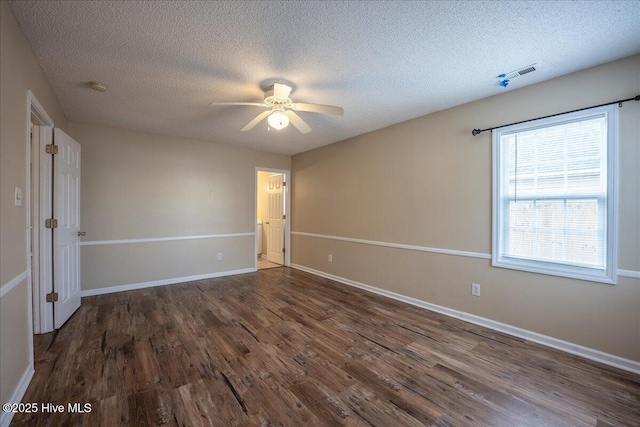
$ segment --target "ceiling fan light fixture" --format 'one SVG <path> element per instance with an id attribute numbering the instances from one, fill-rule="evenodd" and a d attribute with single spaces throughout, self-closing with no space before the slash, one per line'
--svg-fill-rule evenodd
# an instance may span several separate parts
<path id="1" fill-rule="evenodd" d="M 292 89 L 291 87 L 281 83 L 274 83 L 273 87 L 265 93 L 264 102 L 260 103 L 250 102 L 233 102 L 211 103 L 211 105 L 243 105 L 261 107 L 266 109 L 243 127 L 240 131 L 244 132 L 249 131 L 265 119 L 267 119 L 268 125 L 267 130 L 273 129 L 278 130 L 284 129 L 291 123 L 293 127 L 303 134 L 309 133 L 312 129 L 296 112 L 297 111 L 336 115 L 342 116 L 345 113 L 342 107 L 328 105 L 304 103 L 293 103 L 289 96 Z"/>
<path id="2" fill-rule="evenodd" d="M 288 126 L 289 122 L 289 118 L 283 111 L 277 110 L 269 115 L 268 120 L 269 126 L 277 130 L 280 130 Z"/>

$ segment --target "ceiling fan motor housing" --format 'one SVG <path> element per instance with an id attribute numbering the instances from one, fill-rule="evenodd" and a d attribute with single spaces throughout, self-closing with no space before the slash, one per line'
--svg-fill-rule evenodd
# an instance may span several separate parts
<path id="1" fill-rule="evenodd" d="M 264 103 L 270 106 L 275 106 L 290 107 L 293 101 L 289 98 L 278 98 L 274 96 L 274 92 L 273 88 L 265 92 Z"/>

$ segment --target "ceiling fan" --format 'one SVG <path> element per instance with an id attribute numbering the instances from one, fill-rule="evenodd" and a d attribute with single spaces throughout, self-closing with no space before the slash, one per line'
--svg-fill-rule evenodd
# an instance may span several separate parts
<path id="1" fill-rule="evenodd" d="M 310 112 L 343 116 L 344 112 L 342 107 L 318 104 L 302 103 L 294 103 L 289 97 L 292 87 L 279 83 L 275 83 L 272 88 L 265 93 L 265 97 L 263 103 L 239 102 L 233 102 L 211 103 L 211 105 L 218 106 L 232 105 L 255 106 L 269 109 L 261 113 L 241 129 L 241 131 L 249 131 L 268 116 L 268 125 L 275 129 L 280 130 L 286 127 L 290 123 L 302 133 L 305 134 L 311 131 L 311 127 L 295 112 L 297 111 Z"/>

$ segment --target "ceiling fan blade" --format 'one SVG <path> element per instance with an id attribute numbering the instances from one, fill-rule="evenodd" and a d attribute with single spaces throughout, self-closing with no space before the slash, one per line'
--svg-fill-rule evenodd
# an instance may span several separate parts
<path id="1" fill-rule="evenodd" d="M 263 103 L 242 102 L 213 102 L 208 105 L 215 106 L 238 106 L 236 105 L 245 106 L 250 106 L 267 107 L 267 105 Z"/>
<path id="2" fill-rule="evenodd" d="M 319 104 L 301 103 L 296 103 L 291 105 L 291 109 L 298 111 L 312 112 L 342 116 L 344 113 L 344 109 L 341 107 L 326 105 Z"/>
<path id="3" fill-rule="evenodd" d="M 279 83 L 275 83 L 273 87 L 273 96 L 280 99 L 284 99 L 288 98 L 289 95 L 292 89 L 292 88 L 286 85 Z"/>
<path id="4" fill-rule="evenodd" d="M 256 117 L 251 121 L 244 127 L 240 130 L 243 131 L 249 131 L 268 116 L 270 115 L 272 111 L 268 110 L 263 112 Z"/>
<path id="5" fill-rule="evenodd" d="M 309 133 L 312 130 L 310 126 L 299 117 L 294 111 L 288 110 L 285 113 L 289 118 L 292 125 L 295 127 L 303 134 Z"/>

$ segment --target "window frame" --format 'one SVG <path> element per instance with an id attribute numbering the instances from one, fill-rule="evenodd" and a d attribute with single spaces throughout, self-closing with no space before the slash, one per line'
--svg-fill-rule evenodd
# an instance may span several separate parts
<path id="1" fill-rule="evenodd" d="M 493 159 L 492 176 L 492 266 L 543 274 L 611 284 L 617 284 L 618 195 L 618 141 L 619 137 L 618 108 L 617 104 L 612 104 L 579 111 L 503 127 L 492 130 L 492 155 Z M 502 135 L 559 125 L 591 118 L 601 117 L 605 115 L 607 121 L 606 174 L 607 183 L 605 199 L 604 224 L 606 231 L 604 235 L 605 269 L 585 267 L 557 262 L 540 261 L 507 256 L 503 255 L 504 235 L 504 227 L 502 223 L 505 215 L 502 206 L 505 202 L 502 185 L 505 181 L 503 179 L 506 168 L 504 168 L 503 151 L 500 142 Z M 566 193 L 561 197 L 565 199 L 573 198 L 577 193 Z M 539 199 L 549 199 L 552 197 L 533 197 Z"/>

